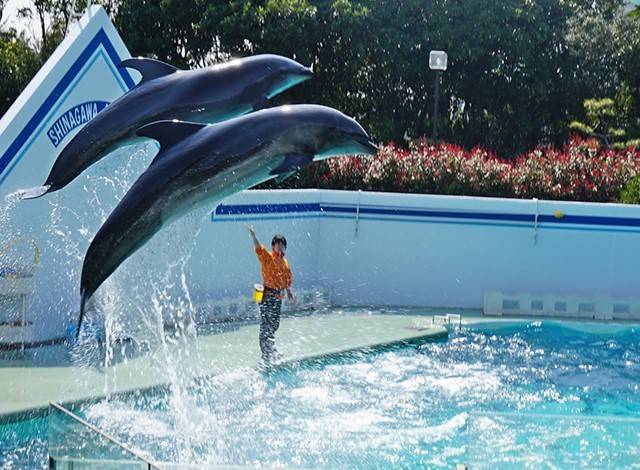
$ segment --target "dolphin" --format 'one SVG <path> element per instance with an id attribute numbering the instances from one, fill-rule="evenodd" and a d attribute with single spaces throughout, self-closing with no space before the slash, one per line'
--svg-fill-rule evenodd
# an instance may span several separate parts
<path id="1" fill-rule="evenodd" d="M 137 70 L 142 76 L 142 80 L 130 91 L 121 96 L 99 113 L 82 128 L 64 148 L 56 160 L 43 186 L 23 190 L 19 193 L 23 199 L 36 198 L 63 188 L 90 166 L 114 150 L 138 140 L 135 131 L 145 124 L 163 119 L 186 119 L 197 122 L 217 122 L 266 107 L 267 100 L 311 77 L 313 71 L 292 60 L 276 55 L 265 54 L 235 60 L 201 69 L 182 71 L 173 66 L 153 59 L 143 58 L 133 58 L 122 61 L 119 66 Z"/>
<path id="2" fill-rule="evenodd" d="M 96 234 L 89 247 L 83 263 L 80 291 L 81 295 L 80 314 L 77 331 L 79 335 L 86 302 L 98 288 L 119 266 L 164 226 L 200 206 L 213 204 L 233 194 L 280 176 L 286 176 L 314 161 L 337 155 L 374 155 L 378 150 L 364 129 L 353 119 L 334 109 L 318 105 L 288 105 L 263 110 L 213 125 L 175 121 L 161 121 L 148 124 L 137 131 L 138 135 L 157 140 L 160 144 L 160 150 L 148 168 L 131 187 Z"/>

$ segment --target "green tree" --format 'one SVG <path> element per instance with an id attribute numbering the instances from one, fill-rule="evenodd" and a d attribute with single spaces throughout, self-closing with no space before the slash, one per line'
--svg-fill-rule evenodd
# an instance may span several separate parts
<path id="1" fill-rule="evenodd" d="M 483 145 L 509 157 L 541 143 L 561 144 L 570 133 L 567 122 L 584 120 L 584 100 L 597 96 L 610 96 L 618 103 L 620 124 L 631 135 L 640 135 L 640 19 L 638 14 L 623 15 L 623 0 L 544 0 L 530 1 L 456 0 L 230 0 L 103 0 L 132 54 L 155 57 L 182 67 L 204 66 L 234 56 L 276 52 L 314 66 L 315 78 L 277 98 L 282 102 L 314 102 L 336 107 L 357 118 L 381 142 L 431 134 L 434 73 L 428 69 L 429 50 L 442 49 L 449 53 L 449 68 L 442 77 L 440 134 L 443 139 L 468 147 Z M 61 37 L 69 17 L 69 0 L 37 0 L 31 18 L 47 20 L 39 24 L 51 26 L 38 49 L 43 61 Z"/>
<path id="2" fill-rule="evenodd" d="M 622 190 L 620 195 L 619 202 L 626 204 L 640 204 L 640 176 L 637 176 L 629 181 Z"/>
<path id="3" fill-rule="evenodd" d="M 116 6 L 115 23 L 125 43 L 134 55 L 153 57 L 180 67 L 199 66 L 206 66 L 208 56 L 213 47 L 216 40 L 215 33 L 203 30 L 202 23 L 206 4 L 205 0 L 123 0 Z"/>
<path id="4" fill-rule="evenodd" d="M 19 15 L 23 18 L 32 21 L 36 21 L 39 26 L 39 32 L 40 40 L 35 46 L 39 52 L 41 63 L 44 63 L 57 47 L 64 38 L 68 27 L 74 15 L 74 2 L 70 0 L 33 0 L 31 4 L 19 10 Z"/>
<path id="5" fill-rule="evenodd" d="M 594 137 L 602 141 L 607 148 L 610 148 L 615 141 L 619 141 L 625 137 L 626 131 L 618 126 L 619 119 L 614 100 L 610 98 L 603 98 L 601 99 L 588 99 L 584 101 L 584 109 L 587 122 L 573 121 L 569 124 L 569 128 L 589 137 Z"/>
<path id="6" fill-rule="evenodd" d="M 0 82 L 0 116 L 4 114 L 31 79 L 41 65 L 40 59 L 38 53 L 30 47 L 24 36 L 17 34 L 15 30 L 5 31 L 0 33 L 0 76 L 4 78 Z"/>
<path id="7" fill-rule="evenodd" d="M 442 0 L 338 0 L 265 0 L 248 2 L 223 2 L 208 9 L 208 30 L 216 32 L 222 45 L 234 53 L 280 52 L 303 60 L 313 59 L 317 77 L 298 93 L 308 100 L 335 106 L 361 119 L 378 140 L 401 140 L 405 135 L 417 136 L 429 133 L 433 98 L 433 73 L 427 68 L 430 49 L 445 49 L 450 56 L 450 67 L 444 76 L 442 92 L 444 113 L 441 124 L 443 138 L 467 146 L 482 144 L 509 153 L 518 152 L 545 139 L 556 139 L 565 132 L 567 110 L 571 105 L 572 62 L 566 43 L 567 22 L 573 11 L 572 7 L 556 0 L 544 0 L 522 4 L 519 0 L 496 2 L 490 0 L 449 2 Z"/>

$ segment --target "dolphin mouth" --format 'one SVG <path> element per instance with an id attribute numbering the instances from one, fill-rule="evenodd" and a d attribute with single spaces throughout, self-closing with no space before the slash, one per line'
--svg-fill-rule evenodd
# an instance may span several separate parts
<path id="1" fill-rule="evenodd" d="M 291 87 L 292 86 L 304 82 L 311 79 L 313 77 L 313 73 L 309 68 L 303 67 L 298 71 L 292 75 L 293 78 Z"/>
<path id="2" fill-rule="evenodd" d="M 267 93 L 267 98 L 270 99 L 291 88 L 299 84 L 308 80 L 313 76 L 313 72 L 309 69 L 305 67 L 302 67 L 297 71 L 288 75 L 289 79 L 284 83 Z"/>
<path id="3" fill-rule="evenodd" d="M 362 147 L 366 149 L 368 151 L 366 153 L 370 155 L 374 155 L 378 153 L 378 147 L 368 138 L 362 138 L 360 139 L 359 140 L 359 144 L 363 146 Z"/>

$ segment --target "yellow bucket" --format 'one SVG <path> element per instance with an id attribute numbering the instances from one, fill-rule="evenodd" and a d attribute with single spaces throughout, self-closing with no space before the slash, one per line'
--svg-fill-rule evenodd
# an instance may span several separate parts
<path id="1" fill-rule="evenodd" d="M 261 284 L 254 284 L 253 296 L 253 301 L 257 303 L 261 303 L 263 298 L 264 290 L 264 286 Z"/>

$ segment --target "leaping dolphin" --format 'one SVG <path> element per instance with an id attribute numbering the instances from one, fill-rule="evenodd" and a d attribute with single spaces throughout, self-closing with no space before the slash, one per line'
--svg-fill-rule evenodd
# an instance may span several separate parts
<path id="1" fill-rule="evenodd" d="M 132 186 L 99 230 L 90 245 L 84 260 L 81 278 L 81 293 L 80 314 L 77 332 L 79 334 L 86 302 L 103 282 L 130 256 L 164 226 L 200 206 L 212 204 L 228 196 L 279 176 L 285 176 L 312 162 L 337 155 L 375 154 L 377 149 L 364 129 L 353 119 L 332 108 L 316 105 L 292 105 L 272 108 L 213 125 L 173 121 L 154 122 L 139 129 L 136 134 L 158 140 L 161 149 L 149 167 Z"/>
<path id="2" fill-rule="evenodd" d="M 56 160 L 43 186 L 20 191 L 24 199 L 36 198 L 60 189 L 67 185 L 87 168 L 114 150 L 137 140 L 136 130 L 148 123 L 166 119 L 187 119 L 191 121 L 215 123 L 265 107 L 268 99 L 311 77 L 311 70 L 292 60 L 281 56 L 265 54 L 239 59 L 202 69 L 183 71 L 173 66 L 153 59 L 135 58 L 125 60 L 118 66 L 135 69 L 142 74 L 142 80 L 133 89 L 117 99 L 87 123 L 64 148 Z"/>

